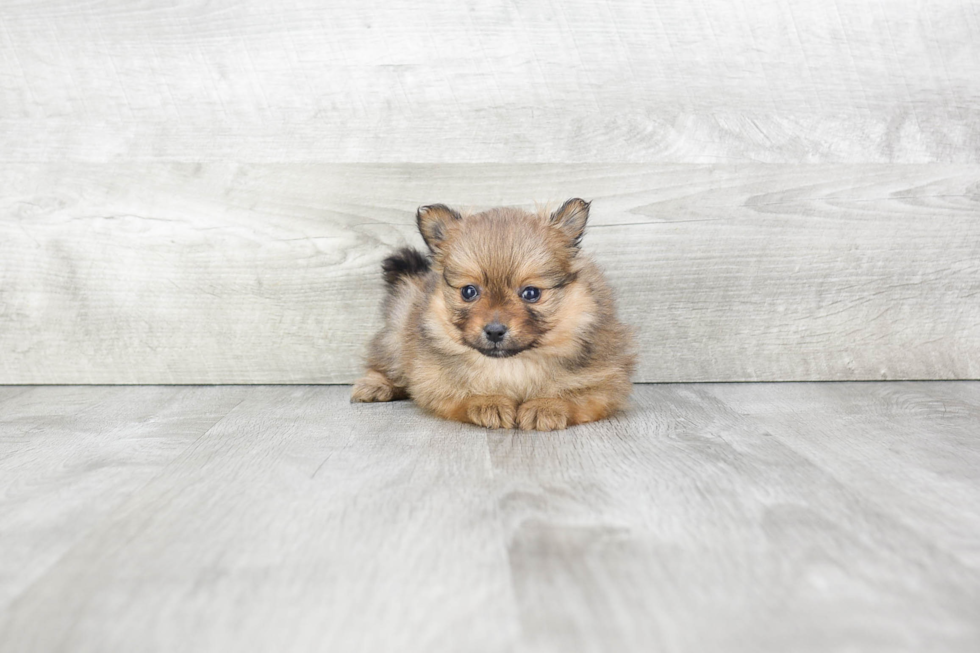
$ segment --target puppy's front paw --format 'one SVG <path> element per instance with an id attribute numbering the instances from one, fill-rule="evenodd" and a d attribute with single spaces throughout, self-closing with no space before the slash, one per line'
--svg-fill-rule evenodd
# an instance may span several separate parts
<path id="1" fill-rule="evenodd" d="M 497 395 L 488 395 L 486 396 L 477 396 L 469 398 L 466 413 L 468 420 L 475 424 L 493 429 L 500 428 L 513 428 L 515 422 L 516 402 L 506 397 Z"/>
<path id="2" fill-rule="evenodd" d="M 530 400 L 520 405 L 517 412 L 517 424 L 521 429 L 530 430 L 548 431 L 566 429 L 570 420 L 570 411 L 567 403 L 561 399 L 551 398 L 539 398 Z"/>
<path id="3" fill-rule="evenodd" d="M 396 386 L 385 376 L 375 370 L 370 370 L 354 384 L 351 396 L 351 402 L 386 402 L 405 397 L 404 389 Z"/>

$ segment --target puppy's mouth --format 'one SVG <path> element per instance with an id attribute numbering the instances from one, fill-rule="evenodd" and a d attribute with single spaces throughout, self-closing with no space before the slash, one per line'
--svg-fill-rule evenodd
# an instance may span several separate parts
<path id="1" fill-rule="evenodd" d="M 518 354 L 526 350 L 526 347 L 505 347 L 498 344 L 489 346 L 483 345 L 476 346 L 471 344 L 470 346 L 485 356 L 492 358 L 507 358 Z"/>
<path id="2" fill-rule="evenodd" d="M 525 350 L 521 349 L 511 349 L 499 348 L 493 347 L 495 348 L 482 348 L 476 349 L 483 355 L 493 358 L 505 358 L 513 356 Z"/>

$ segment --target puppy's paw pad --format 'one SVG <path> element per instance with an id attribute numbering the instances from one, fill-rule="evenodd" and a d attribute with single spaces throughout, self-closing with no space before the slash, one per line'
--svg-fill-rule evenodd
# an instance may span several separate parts
<path id="1" fill-rule="evenodd" d="M 568 425 L 570 415 L 567 406 L 563 401 L 555 399 L 535 399 L 524 403 L 517 410 L 517 424 L 521 429 L 530 430 L 548 431 L 565 429 Z"/>
<path id="2" fill-rule="evenodd" d="M 490 396 L 471 399 L 467 412 L 467 416 L 472 423 L 492 429 L 503 428 L 513 428 L 515 423 L 516 403 L 505 397 Z"/>
<path id="3" fill-rule="evenodd" d="M 354 385 L 351 396 L 351 402 L 383 402 L 392 401 L 396 394 L 394 386 L 388 381 L 377 376 L 368 375 L 358 380 Z"/>

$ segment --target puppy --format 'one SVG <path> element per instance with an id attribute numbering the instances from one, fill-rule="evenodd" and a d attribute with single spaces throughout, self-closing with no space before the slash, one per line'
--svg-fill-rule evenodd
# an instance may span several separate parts
<path id="1" fill-rule="evenodd" d="M 591 203 L 572 198 L 552 213 L 533 214 L 516 208 L 498 208 L 466 216 L 440 204 L 418 208 L 417 224 L 431 255 L 405 247 L 382 262 L 387 294 L 384 304 L 385 325 L 370 343 L 366 374 L 354 384 L 353 402 L 387 401 L 410 397 L 420 406 L 438 416 L 491 428 L 553 430 L 605 418 L 627 403 L 635 361 L 632 331 L 617 320 L 611 292 L 596 264 L 579 250 Z"/>

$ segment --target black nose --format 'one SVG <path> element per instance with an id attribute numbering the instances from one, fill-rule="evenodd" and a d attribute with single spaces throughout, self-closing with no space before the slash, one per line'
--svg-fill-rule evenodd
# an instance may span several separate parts
<path id="1" fill-rule="evenodd" d="M 484 332 L 488 340 L 494 343 L 498 343 L 502 341 L 507 331 L 507 327 L 498 322 L 494 322 L 484 326 Z"/>

